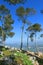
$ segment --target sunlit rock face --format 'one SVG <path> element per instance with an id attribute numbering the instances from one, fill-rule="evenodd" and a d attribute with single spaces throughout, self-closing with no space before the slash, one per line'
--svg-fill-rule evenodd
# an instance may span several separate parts
<path id="1" fill-rule="evenodd" d="M 38 55 L 39 57 L 43 56 L 43 53 L 39 52 Z"/>

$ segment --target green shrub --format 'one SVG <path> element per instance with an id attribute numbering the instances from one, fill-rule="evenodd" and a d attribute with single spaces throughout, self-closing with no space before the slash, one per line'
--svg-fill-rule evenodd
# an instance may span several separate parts
<path id="1" fill-rule="evenodd" d="M 15 54 L 15 59 L 18 64 L 27 65 L 33 65 L 32 62 L 33 61 L 30 61 L 28 56 L 27 55 L 20 52 L 15 52 L 14 56 Z"/>

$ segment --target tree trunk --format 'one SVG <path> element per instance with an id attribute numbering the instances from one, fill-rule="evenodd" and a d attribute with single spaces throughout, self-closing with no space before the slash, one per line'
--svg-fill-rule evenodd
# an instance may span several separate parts
<path id="1" fill-rule="evenodd" d="M 27 51 L 29 48 L 28 40 L 29 36 L 28 35 L 27 40 Z"/>
<path id="2" fill-rule="evenodd" d="M 4 47 L 5 42 L 4 38 L 4 34 L 2 30 L 2 43 Z"/>
<path id="3" fill-rule="evenodd" d="M 22 28 L 21 40 L 21 45 L 20 49 L 22 50 L 23 42 L 23 32 L 24 30 Z"/>
<path id="4" fill-rule="evenodd" d="M 2 22 L 2 43 L 4 47 L 5 45 L 4 46 L 5 43 L 4 32 L 3 28 L 4 26 L 3 27 L 4 22 Z"/>
<path id="5" fill-rule="evenodd" d="M 35 34 L 35 44 L 36 52 L 38 52 L 36 40 L 36 32 Z"/>
<path id="6" fill-rule="evenodd" d="M 23 43 L 23 36 L 24 28 L 24 24 L 23 24 L 21 36 L 21 44 L 20 48 L 22 51 Z"/>

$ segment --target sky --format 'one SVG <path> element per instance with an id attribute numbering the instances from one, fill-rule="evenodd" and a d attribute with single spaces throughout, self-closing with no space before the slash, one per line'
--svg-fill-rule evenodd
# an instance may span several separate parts
<path id="1" fill-rule="evenodd" d="M 43 14 L 39 13 L 41 12 L 39 11 L 43 9 L 43 0 L 27 0 L 29 1 L 24 4 L 19 4 L 15 6 L 14 5 L 10 5 L 2 0 L 0 0 L 0 5 L 4 4 L 10 11 L 11 14 L 13 19 L 15 22 L 13 25 L 14 29 L 13 30 L 15 33 L 15 35 L 11 38 L 6 39 L 6 42 L 9 43 L 15 43 L 13 44 L 18 43 L 22 42 L 21 41 L 21 30 L 22 22 L 20 21 L 19 23 L 18 18 L 15 14 L 16 9 L 21 6 L 25 7 L 26 9 L 26 7 L 33 8 L 36 10 L 36 14 L 32 16 L 31 16 L 27 19 L 32 22 L 34 25 L 34 23 L 38 23 L 42 25 L 42 29 L 43 27 Z M 24 36 L 23 41 L 25 44 L 27 37 L 24 33 L 24 35 L 23 38 Z M 42 39 L 39 40 L 42 41 Z M 0 23 L 0 25 L 1 25 L 1 24 Z M 26 26 L 25 25 L 25 27 L 26 27 Z M 38 33 L 38 35 L 39 35 L 39 34 Z"/>

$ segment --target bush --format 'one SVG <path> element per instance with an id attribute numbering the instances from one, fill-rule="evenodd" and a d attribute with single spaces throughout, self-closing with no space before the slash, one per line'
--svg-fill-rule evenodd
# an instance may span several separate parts
<path id="1" fill-rule="evenodd" d="M 30 61 L 28 56 L 27 55 L 20 52 L 15 52 L 15 59 L 18 64 L 27 65 L 33 65 L 32 62 L 33 61 Z"/>

